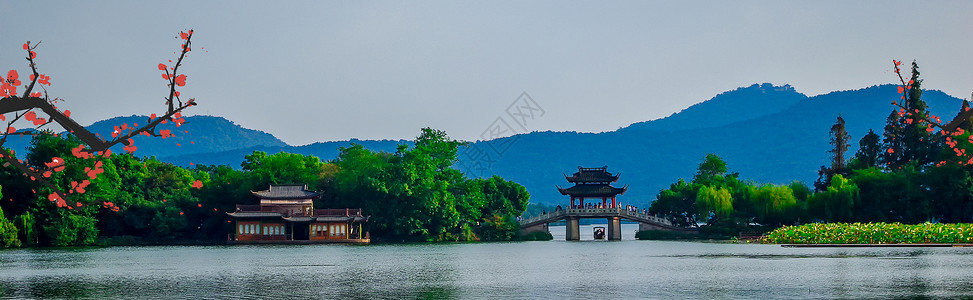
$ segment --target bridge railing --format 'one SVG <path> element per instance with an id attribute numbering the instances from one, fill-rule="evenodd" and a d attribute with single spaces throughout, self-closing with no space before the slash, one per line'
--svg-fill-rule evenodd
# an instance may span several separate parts
<path id="1" fill-rule="evenodd" d="M 527 224 L 537 222 L 546 219 L 548 219 L 561 216 L 565 214 L 565 210 L 559 210 L 550 213 L 538 215 L 530 218 L 521 220 L 520 223 L 523 224 Z"/>
<path id="2" fill-rule="evenodd" d="M 520 224 L 528 224 L 550 219 L 557 218 L 568 214 L 573 215 L 623 215 L 628 216 L 633 219 L 640 219 L 670 226 L 674 226 L 669 220 L 652 215 L 643 213 L 639 211 L 630 211 L 623 208 L 570 208 L 555 211 L 550 213 L 538 215 L 527 219 L 521 220 Z"/>

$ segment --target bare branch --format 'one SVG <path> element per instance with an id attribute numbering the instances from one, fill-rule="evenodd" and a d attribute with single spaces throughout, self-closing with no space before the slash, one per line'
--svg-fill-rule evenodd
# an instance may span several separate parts
<path id="1" fill-rule="evenodd" d="M 26 58 L 28 61 L 32 71 L 33 77 L 29 85 L 25 90 L 24 95 L 20 98 L 25 98 L 29 96 L 32 90 L 40 76 L 36 68 L 36 65 L 33 60 L 33 49 L 35 49 L 40 42 L 38 42 L 35 46 L 27 49 L 27 56 Z M 29 46 L 29 41 L 27 43 Z"/>

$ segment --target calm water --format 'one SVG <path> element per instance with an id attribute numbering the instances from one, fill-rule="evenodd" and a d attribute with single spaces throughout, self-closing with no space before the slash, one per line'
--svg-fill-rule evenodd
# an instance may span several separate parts
<path id="1" fill-rule="evenodd" d="M 973 297 L 973 248 L 885 248 L 819 249 L 782 248 L 778 246 L 714 243 L 633 241 L 634 226 L 625 225 L 623 241 L 562 241 L 460 244 L 343 246 L 338 245 L 272 246 L 146 247 L 125 247 L 72 250 L 22 250 L 0 251 L 0 293 L 5 298 L 91 298 L 188 299 L 211 298 L 227 299 L 352 298 L 469 298 L 492 299 L 529 298 L 692 298 L 703 299 L 744 298 L 889 298 L 919 296 L 946 298 Z M 563 227 L 551 229 L 563 239 Z M 590 240 L 591 226 L 581 228 Z"/>

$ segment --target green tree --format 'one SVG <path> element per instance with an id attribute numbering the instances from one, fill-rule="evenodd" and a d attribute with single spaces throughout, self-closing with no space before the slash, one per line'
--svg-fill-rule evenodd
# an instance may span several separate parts
<path id="1" fill-rule="evenodd" d="M 396 153 L 372 152 L 358 145 L 342 149 L 334 163 L 338 170 L 334 175 L 335 194 L 334 202 L 353 207 L 361 207 L 372 216 L 370 223 L 372 235 L 381 238 L 400 240 L 442 240 L 511 239 L 517 231 L 514 217 L 522 214 L 528 203 L 529 195 L 523 186 L 495 177 L 484 179 L 468 179 L 451 167 L 456 161 L 457 148 L 464 143 L 450 139 L 443 131 L 424 128 L 411 149 L 408 145 L 400 145 Z"/>
<path id="2" fill-rule="evenodd" d="M 885 148 L 893 150 L 885 152 L 884 158 L 890 169 L 897 169 L 910 162 L 917 162 L 919 166 L 927 166 L 938 160 L 941 147 L 938 136 L 932 134 L 931 125 L 926 121 L 931 119 L 928 111 L 928 106 L 921 98 L 922 92 L 920 74 L 917 63 L 913 61 L 911 70 L 910 87 L 904 91 L 902 104 L 905 109 L 899 113 L 893 111 L 889 118 L 886 130 Z M 906 115 L 905 111 L 911 112 Z"/>
<path id="3" fill-rule="evenodd" d="M 923 199 L 927 199 L 934 218 L 940 222 L 949 223 L 968 223 L 973 222 L 973 181 L 967 169 L 957 164 L 950 163 L 939 166 L 927 168 L 926 172 L 922 173 L 922 185 L 926 191 Z"/>
<path id="4" fill-rule="evenodd" d="M 839 115 L 830 130 L 831 142 L 829 143 L 835 147 L 828 151 L 832 156 L 830 167 L 822 166 L 818 172 L 819 177 L 815 184 L 816 190 L 823 191 L 830 185 L 830 180 L 834 174 L 840 174 L 847 175 L 847 170 L 845 164 L 844 153 L 848 151 L 850 137 L 845 128 L 845 120 Z"/>
<path id="5" fill-rule="evenodd" d="M 888 168 L 894 170 L 900 168 L 908 161 L 904 157 L 904 130 L 902 124 L 901 118 L 897 112 L 893 110 L 887 118 L 883 133 L 883 142 L 882 146 L 884 150 L 881 153 L 880 162 Z"/>
<path id="6" fill-rule="evenodd" d="M 38 236 L 36 232 L 36 224 L 34 221 L 33 215 L 28 211 L 27 211 L 22 214 L 17 216 L 14 218 L 15 226 L 19 229 L 18 236 L 20 240 L 25 245 L 34 245 L 38 243 Z"/>
<path id="7" fill-rule="evenodd" d="M 855 170 L 879 166 L 879 161 L 882 150 L 880 141 L 880 137 L 872 130 L 870 128 L 868 133 L 859 140 L 859 149 L 856 153 L 850 164 L 849 162 L 849 168 Z"/>
<path id="8" fill-rule="evenodd" d="M 696 206 L 699 210 L 699 218 L 710 219 L 710 217 L 720 219 L 727 219 L 733 212 L 733 199 L 730 193 L 727 189 L 720 187 L 701 186 L 697 193 L 696 202 Z"/>
<path id="9" fill-rule="evenodd" d="M 834 125 L 830 128 L 831 141 L 830 143 L 835 147 L 828 152 L 832 153 L 832 163 L 831 168 L 837 171 L 845 169 L 844 153 L 847 152 L 849 145 L 849 141 L 851 137 L 847 132 L 845 128 L 845 121 L 839 114 Z"/>
<path id="10" fill-rule="evenodd" d="M 271 184 L 305 184 L 311 187 L 316 186 L 322 179 L 325 165 L 318 157 L 281 152 L 271 155 L 261 151 L 254 151 L 252 154 L 245 156 L 245 160 L 241 165 L 242 169 L 252 178 L 251 182 L 255 185 L 264 187 Z"/>
<path id="11" fill-rule="evenodd" d="M 840 174 L 835 174 L 831 180 L 831 184 L 826 191 L 816 193 L 808 199 L 808 205 L 809 209 L 813 215 L 826 222 L 848 222 L 853 221 L 853 213 L 856 204 L 859 200 L 859 190 L 857 186 Z"/>
<path id="12" fill-rule="evenodd" d="M 696 226 L 697 204 L 697 192 L 700 186 L 693 183 L 687 183 L 684 179 L 680 179 L 675 183 L 671 184 L 669 188 L 661 190 L 654 201 L 650 206 L 651 211 L 661 215 L 676 225 L 684 227 L 692 226 Z"/>
<path id="13" fill-rule="evenodd" d="M 693 181 L 697 183 L 706 185 L 722 179 L 728 171 L 726 162 L 724 161 L 718 156 L 714 154 L 707 154 L 702 163 L 698 166 L 696 174 Z"/>
<path id="14" fill-rule="evenodd" d="M 3 211 L 0 207 L 0 247 L 4 248 L 19 247 L 21 246 L 21 242 L 18 236 L 18 230 L 14 223 L 7 219 Z M 0 198 L 2 198 L 2 194 L 0 194 Z"/>
<path id="15" fill-rule="evenodd" d="M 788 186 L 780 186 L 767 184 L 756 188 L 751 197 L 751 201 L 754 208 L 752 215 L 755 221 L 761 224 L 767 225 L 778 226 L 786 224 L 792 224 L 798 220 L 800 215 L 800 207 L 794 191 Z"/>

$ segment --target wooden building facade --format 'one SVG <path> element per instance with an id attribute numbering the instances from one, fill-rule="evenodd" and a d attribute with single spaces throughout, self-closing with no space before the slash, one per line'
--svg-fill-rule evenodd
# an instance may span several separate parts
<path id="1" fill-rule="evenodd" d="M 236 211 L 226 213 L 234 222 L 234 232 L 227 237 L 231 243 L 368 243 L 370 239 L 364 224 L 368 221 L 368 217 L 363 215 L 360 209 L 313 209 L 313 199 L 320 197 L 320 192 L 307 190 L 306 185 L 271 185 L 267 190 L 250 192 L 260 200 L 259 205 L 236 205 Z"/>

